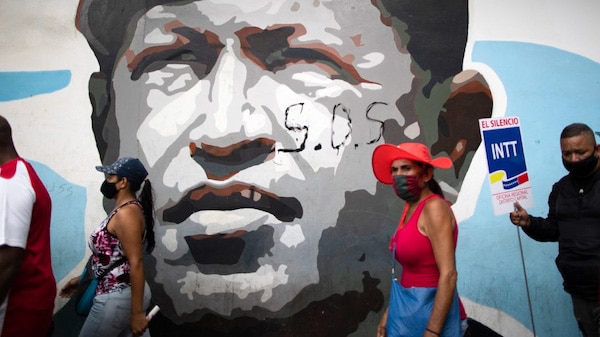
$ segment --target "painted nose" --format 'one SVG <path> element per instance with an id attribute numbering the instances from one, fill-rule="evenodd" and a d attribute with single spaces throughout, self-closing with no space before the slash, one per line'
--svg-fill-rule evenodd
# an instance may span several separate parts
<path id="1" fill-rule="evenodd" d="M 228 130 L 240 126 L 240 114 L 245 110 L 251 109 L 247 103 L 247 99 L 245 89 L 247 82 L 247 66 L 234 51 L 233 42 L 229 40 L 217 67 L 214 83 L 211 93 L 213 98 L 216 103 L 214 112 L 215 126 L 222 132 L 226 132 L 225 126 L 229 126 Z"/>

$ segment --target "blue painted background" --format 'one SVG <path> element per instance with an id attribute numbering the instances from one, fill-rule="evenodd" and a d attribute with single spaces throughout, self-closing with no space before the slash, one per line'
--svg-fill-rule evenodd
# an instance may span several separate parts
<path id="1" fill-rule="evenodd" d="M 507 98 L 506 116 L 519 116 L 525 153 L 536 206 L 528 211 L 531 215 L 546 216 L 548 209 L 547 200 L 552 184 L 567 173 L 562 165 L 559 144 L 559 135 L 563 127 L 574 122 L 585 122 L 595 131 L 600 130 L 600 64 L 578 55 L 550 47 L 526 43 L 485 41 L 475 43 L 472 58 L 473 62 L 481 62 L 493 69 L 503 84 Z M 483 182 L 474 216 L 460 224 L 460 236 L 457 255 L 459 274 L 459 288 L 462 295 L 474 301 L 506 312 L 531 330 L 533 329 L 528 306 L 525 279 L 521 261 L 519 237 L 521 241 L 533 311 L 533 323 L 538 336 L 578 336 L 579 332 L 572 314 L 570 299 L 562 288 L 562 280 L 554 264 L 557 248 L 557 243 L 539 243 L 518 232 L 508 219 L 508 215 L 494 217 L 488 183 Z"/>
<path id="2" fill-rule="evenodd" d="M 472 61 L 483 63 L 493 69 L 502 83 L 508 99 L 505 115 L 520 116 L 522 135 L 536 206 L 528 211 L 533 215 L 545 216 L 548 208 L 546 202 L 552 184 L 566 173 L 560 160 L 558 135 L 564 126 L 573 122 L 586 122 L 596 131 L 600 130 L 600 64 L 578 55 L 555 48 L 527 43 L 485 41 L 474 44 Z M 483 182 L 473 217 L 460 224 L 460 242 L 457 255 L 459 271 L 459 288 L 461 295 L 473 301 L 505 312 L 531 330 L 535 329 L 538 336 L 554 337 L 577 336 L 578 332 L 571 311 L 570 299 L 562 289 L 562 281 L 553 262 L 557 252 L 556 243 L 538 243 L 519 232 L 508 220 L 508 216 L 493 216 L 493 212 L 488 184 Z M 86 189 L 72 183 L 42 163 L 32 162 L 51 193 L 54 207 L 52 219 L 52 258 L 57 280 L 61 279 L 78 263 L 85 252 L 85 227 Z M 70 81 L 70 70 L 57 71 L 0 73 L 0 101 L 15 100 L 53 92 L 66 87 Z M 521 260 L 522 248 L 529 287 L 528 295 Z M 533 305 L 533 324 L 530 319 L 528 296 Z"/>

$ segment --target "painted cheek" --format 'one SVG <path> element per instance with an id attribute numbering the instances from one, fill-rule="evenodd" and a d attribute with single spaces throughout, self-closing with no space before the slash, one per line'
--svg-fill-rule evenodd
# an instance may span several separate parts
<path id="1" fill-rule="evenodd" d="M 146 100 L 149 109 L 149 113 L 138 130 L 137 137 L 138 138 L 150 165 L 154 165 L 160 156 L 166 152 L 169 147 L 173 144 L 194 121 L 200 120 L 201 109 L 198 109 L 199 98 L 208 88 L 206 81 L 200 81 L 187 91 L 173 95 L 169 95 L 158 89 L 149 90 Z"/>

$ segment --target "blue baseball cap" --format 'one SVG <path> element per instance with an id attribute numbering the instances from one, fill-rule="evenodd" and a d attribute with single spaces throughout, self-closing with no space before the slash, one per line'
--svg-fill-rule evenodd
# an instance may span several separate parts
<path id="1" fill-rule="evenodd" d="M 135 158 L 128 157 L 124 157 L 119 159 L 113 163 L 109 165 L 103 166 L 96 166 L 96 170 L 111 175 L 117 175 L 121 177 L 125 177 L 133 183 L 141 184 L 145 179 L 147 177 L 148 173 L 143 165 L 139 159 Z"/>

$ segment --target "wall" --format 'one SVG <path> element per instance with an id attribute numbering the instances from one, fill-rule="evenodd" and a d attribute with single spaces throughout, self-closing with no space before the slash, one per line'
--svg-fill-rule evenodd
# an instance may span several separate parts
<path id="1" fill-rule="evenodd" d="M 476 122 L 479 117 L 514 115 L 521 117 L 523 139 L 536 205 L 529 213 L 544 216 L 550 185 L 565 173 L 559 157 L 558 134 L 566 124 L 581 120 L 600 132 L 599 101 L 600 50 L 590 41 L 599 41 L 596 2 L 526 1 L 470 2 L 467 7 L 456 1 L 433 13 L 401 1 L 386 9 L 400 18 L 386 17 L 365 1 L 267 4 L 215 7 L 208 1 L 178 9 L 152 12 L 136 25 L 125 27 L 119 19 L 94 27 L 110 8 L 83 3 L 80 14 L 90 8 L 91 16 L 77 16 L 77 0 L 56 3 L 4 1 L 0 2 L 0 112 L 11 121 L 19 154 L 35 163 L 53 198 L 52 239 L 53 265 L 59 288 L 71 277 L 78 275 L 87 255 L 86 238 L 106 214 L 99 190 L 103 177 L 93 167 L 125 155 L 140 157 L 149 169 L 157 203 L 157 248 L 146 260 L 154 301 L 163 308 L 151 327 L 153 336 L 199 334 L 226 336 L 310 335 L 315 336 L 367 336 L 374 332 L 389 290 L 387 243 L 396 226 L 401 205 L 389 187 L 374 182 L 369 157 L 376 144 L 417 140 L 430 144 L 436 155 L 450 155 L 455 168 L 435 173 L 453 204 L 460 230 L 458 250 L 459 291 L 470 316 L 504 336 L 575 336 L 577 329 L 554 262 L 556 244 L 535 242 L 516 230 L 505 216 L 493 216 L 485 165 Z M 56 299 L 56 318 L 58 331 L 76 330 L 68 301 Z M 242 27 L 245 21 L 259 27 L 282 23 L 290 27 L 267 36 Z M 111 46 L 111 32 L 124 32 L 127 49 Z M 133 0 L 119 13 L 139 13 Z M 440 27 L 417 19 L 427 17 L 444 24 Z M 195 34 L 184 27 L 200 27 L 204 34 Z M 421 14 L 401 17 L 405 10 Z"/>

